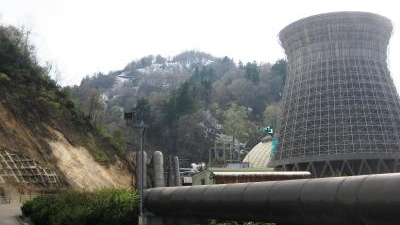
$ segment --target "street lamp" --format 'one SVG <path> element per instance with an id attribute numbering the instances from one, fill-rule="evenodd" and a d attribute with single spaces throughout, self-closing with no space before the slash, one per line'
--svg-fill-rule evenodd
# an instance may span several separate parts
<path id="1" fill-rule="evenodd" d="M 144 140 L 145 129 L 147 126 L 145 125 L 143 120 L 141 120 L 139 124 L 134 124 L 135 114 L 134 110 L 131 112 L 126 112 L 125 111 L 124 116 L 125 121 L 126 119 L 127 125 L 133 125 L 134 128 L 139 128 L 140 130 L 141 135 L 140 140 L 140 151 L 141 159 L 140 157 L 141 170 L 139 176 L 140 174 L 140 187 L 139 185 L 140 197 L 139 220 L 139 225 L 145 225 L 144 215 L 143 210 L 143 199 L 144 179 L 144 175 L 145 177 L 144 171 L 145 167 L 144 156 L 143 146 Z"/>

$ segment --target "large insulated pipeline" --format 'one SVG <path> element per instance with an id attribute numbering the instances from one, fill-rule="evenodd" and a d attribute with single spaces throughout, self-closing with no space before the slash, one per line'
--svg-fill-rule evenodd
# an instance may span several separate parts
<path id="1" fill-rule="evenodd" d="M 145 190 L 144 203 L 145 208 L 159 216 L 170 217 L 214 219 L 244 221 L 260 221 L 273 222 L 278 224 L 337 225 L 400 225 L 400 172 L 391 174 L 367 175 L 361 176 L 343 177 L 264 182 L 198 186 L 155 188 Z"/>

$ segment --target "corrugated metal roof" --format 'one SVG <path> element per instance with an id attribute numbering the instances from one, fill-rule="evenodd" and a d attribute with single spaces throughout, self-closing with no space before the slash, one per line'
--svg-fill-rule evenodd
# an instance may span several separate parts
<path id="1" fill-rule="evenodd" d="M 302 175 L 311 175 L 311 173 L 307 171 L 298 171 L 288 172 L 284 171 L 266 172 L 253 172 L 248 171 L 244 172 L 213 172 L 214 175 L 219 176 L 233 176 L 252 175 L 260 175 L 279 176 L 285 176 L 285 175 L 289 176 Z"/>

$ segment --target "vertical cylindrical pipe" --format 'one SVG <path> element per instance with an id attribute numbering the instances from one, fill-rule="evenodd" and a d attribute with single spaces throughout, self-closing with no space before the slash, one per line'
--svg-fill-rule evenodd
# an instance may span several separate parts
<path id="1" fill-rule="evenodd" d="M 174 175 L 175 177 L 173 162 L 172 156 L 170 155 L 169 155 L 168 159 L 168 163 L 167 180 L 167 186 L 170 187 L 175 186 L 175 180 Z"/>
<path id="2" fill-rule="evenodd" d="M 162 152 L 158 151 L 155 151 L 153 154 L 153 161 L 154 179 L 154 186 L 157 187 L 163 187 L 165 186 L 164 171 L 163 155 Z"/>
<path id="3" fill-rule="evenodd" d="M 142 184 L 142 180 L 143 182 L 143 188 L 147 188 L 147 169 L 146 164 L 147 160 L 147 156 L 146 152 L 143 151 L 143 163 L 144 165 L 142 167 L 142 156 L 140 152 L 137 153 L 136 162 L 137 160 L 136 178 L 137 178 L 136 182 L 136 186 L 137 190 L 141 190 Z M 143 172 L 142 174 L 142 170 L 143 168 Z M 143 174 L 143 179 L 142 177 Z"/>
<path id="4" fill-rule="evenodd" d="M 179 162 L 179 158 L 176 156 L 174 156 L 173 160 L 175 176 L 175 186 L 181 186 L 180 170 Z"/>

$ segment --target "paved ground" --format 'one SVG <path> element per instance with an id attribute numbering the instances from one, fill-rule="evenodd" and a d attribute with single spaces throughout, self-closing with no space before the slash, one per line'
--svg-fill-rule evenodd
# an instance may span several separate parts
<path id="1" fill-rule="evenodd" d="M 17 216 L 21 215 L 21 209 L 20 211 L 21 204 L 17 203 L 15 204 L 0 204 L 0 225 L 20 225 L 20 224 L 17 219 Z"/>

